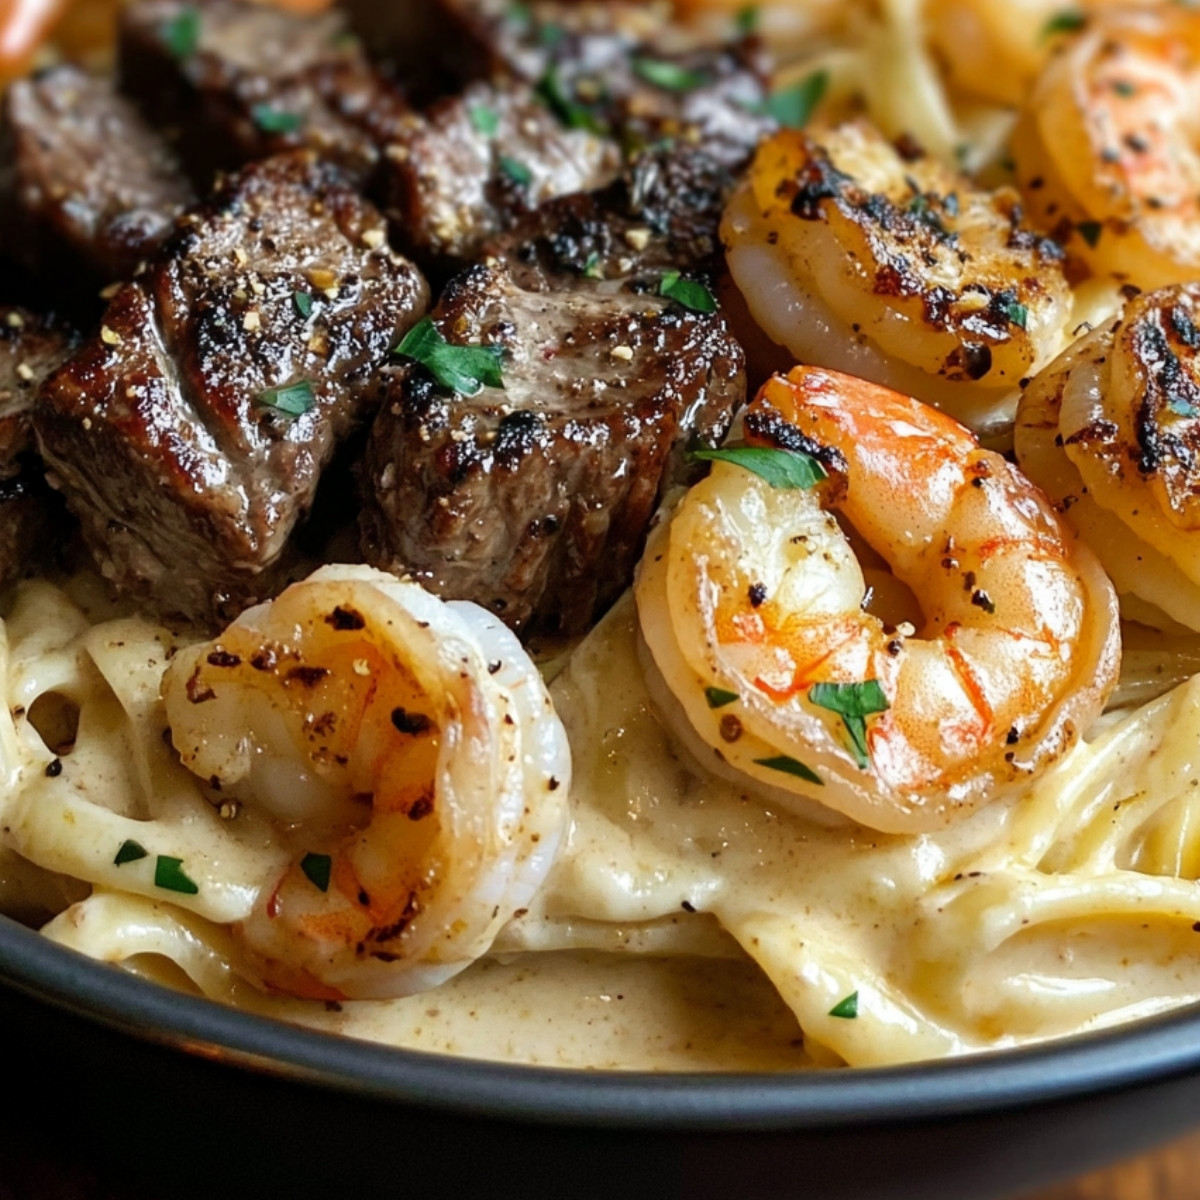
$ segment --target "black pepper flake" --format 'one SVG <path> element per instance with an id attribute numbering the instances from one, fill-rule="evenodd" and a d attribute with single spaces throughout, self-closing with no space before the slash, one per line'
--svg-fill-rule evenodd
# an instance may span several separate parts
<path id="1" fill-rule="evenodd" d="M 995 605 L 987 593 L 981 589 L 976 589 L 971 596 L 971 603 L 976 606 L 982 609 L 989 614 L 995 614 Z"/>
<path id="2" fill-rule="evenodd" d="M 220 668 L 233 668 L 241 665 L 241 658 L 237 655 L 218 648 L 209 654 L 206 660 L 210 665 Z"/>
<path id="3" fill-rule="evenodd" d="M 354 609 L 338 605 L 330 614 L 325 617 L 325 622 L 338 632 L 358 631 L 364 628 L 366 624 L 365 618 Z"/>
<path id="4" fill-rule="evenodd" d="M 691 904 L 691 902 L 686 899 L 682 901 L 681 906 L 683 910 L 689 913 L 694 913 L 698 910 Z"/>
<path id="5" fill-rule="evenodd" d="M 748 593 L 748 597 L 751 605 L 755 608 L 759 607 L 766 600 L 767 592 L 766 586 L 759 581 L 749 586 Z"/>
<path id="6" fill-rule="evenodd" d="M 329 674 L 328 668 L 301 665 L 290 669 L 286 677 L 286 683 L 297 682 L 306 687 L 314 687 Z"/>
<path id="7" fill-rule="evenodd" d="M 49 778 L 55 778 L 61 775 L 63 769 L 63 765 L 61 759 L 55 757 L 45 768 L 45 775 Z"/>
<path id="8" fill-rule="evenodd" d="M 722 739 L 728 743 L 733 743 L 739 740 L 743 732 L 743 726 L 737 715 L 727 714 L 721 717 L 719 724 L 719 729 Z"/>
<path id="9" fill-rule="evenodd" d="M 1011 745 L 1015 745 L 1020 739 L 1020 731 L 1015 725 L 1008 730 L 1006 737 L 1006 744 Z"/>
<path id="10" fill-rule="evenodd" d="M 490 675 L 495 675 L 501 670 L 503 663 L 499 660 L 487 664 L 487 670 Z"/>
<path id="11" fill-rule="evenodd" d="M 547 782 L 548 790 L 553 791 L 557 790 L 561 785 L 561 781 L 552 775 Z"/>
<path id="12" fill-rule="evenodd" d="M 433 723 L 429 716 L 415 712 L 410 712 L 402 707 L 398 707 L 392 710 L 391 717 L 392 723 L 399 732 L 413 736 L 418 736 L 429 732 L 433 727 Z"/>

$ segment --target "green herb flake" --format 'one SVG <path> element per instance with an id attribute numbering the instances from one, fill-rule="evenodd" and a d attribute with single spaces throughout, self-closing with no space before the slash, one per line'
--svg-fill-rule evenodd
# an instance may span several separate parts
<path id="1" fill-rule="evenodd" d="M 859 992 L 855 991 L 838 1002 L 827 1014 L 831 1017 L 845 1019 L 856 1019 L 858 1015 Z"/>
<path id="2" fill-rule="evenodd" d="M 252 107 L 251 116 L 256 126 L 262 131 L 268 133 L 284 134 L 296 132 L 304 123 L 300 114 L 284 110 L 280 110 L 266 104 L 259 104 Z"/>
<path id="3" fill-rule="evenodd" d="M 592 251 L 588 256 L 583 269 L 583 275 L 587 278 L 595 280 L 603 280 L 605 276 L 598 252 Z"/>
<path id="4" fill-rule="evenodd" d="M 870 761 L 866 738 L 866 717 L 886 711 L 891 706 L 878 680 L 869 680 L 861 683 L 820 683 L 809 690 L 808 698 L 815 706 L 834 712 L 840 716 L 849 735 L 852 751 L 859 767 L 865 769 L 869 767 Z"/>
<path id="5" fill-rule="evenodd" d="M 127 839 L 120 846 L 113 861 L 114 865 L 119 866 L 147 857 L 148 853 L 144 847 L 134 840 Z"/>
<path id="6" fill-rule="evenodd" d="M 735 26 L 738 33 L 743 36 L 748 36 L 756 32 L 759 27 L 761 14 L 757 5 L 747 5 L 739 10 L 735 16 Z"/>
<path id="7" fill-rule="evenodd" d="M 292 384 L 266 390 L 259 394 L 255 401 L 256 406 L 270 409 L 293 418 L 306 414 L 315 406 L 315 397 L 312 384 L 305 379 Z"/>
<path id="8" fill-rule="evenodd" d="M 306 292 L 297 290 L 293 292 L 292 300 L 297 313 L 303 318 L 307 320 L 311 315 L 313 310 L 313 301 L 311 295 Z"/>
<path id="9" fill-rule="evenodd" d="M 394 352 L 417 362 L 426 368 L 443 387 L 464 396 L 475 396 L 485 386 L 504 387 L 500 366 L 504 351 L 501 346 L 462 346 L 448 343 L 430 317 L 426 317 L 409 331 Z"/>
<path id="10" fill-rule="evenodd" d="M 1134 96 L 1137 90 L 1136 85 L 1126 80 L 1116 80 L 1111 86 L 1114 93 L 1122 97 L 1127 98 Z"/>
<path id="11" fill-rule="evenodd" d="M 678 270 L 673 270 L 666 273 L 660 283 L 659 294 L 675 301 L 691 311 L 703 314 L 711 314 L 717 310 L 717 301 L 707 287 L 700 283 L 683 278 Z"/>
<path id="12" fill-rule="evenodd" d="M 789 128 L 800 128 L 807 124 L 826 93 L 829 82 L 828 71 L 818 70 L 809 75 L 795 85 L 772 93 L 765 102 L 765 111 L 783 126 Z"/>
<path id="13" fill-rule="evenodd" d="M 1101 223 L 1092 221 L 1079 222 L 1075 227 L 1077 231 L 1084 240 L 1090 247 L 1094 248 L 1097 244 L 1101 235 L 1102 227 Z"/>
<path id="14" fill-rule="evenodd" d="M 154 880 L 155 886 L 165 890 L 191 895 L 197 894 L 200 887 L 182 870 L 182 859 L 161 855 L 156 858 Z"/>
<path id="15" fill-rule="evenodd" d="M 307 853 L 301 861 L 300 866 L 303 873 L 320 892 L 327 892 L 330 883 L 332 860 L 328 854 Z"/>
<path id="16" fill-rule="evenodd" d="M 538 33 L 539 44 L 544 48 L 549 49 L 559 44 L 566 35 L 565 28 L 555 23 L 549 22 L 540 26 Z"/>
<path id="17" fill-rule="evenodd" d="M 702 461 L 724 461 L 743 468 L 759 476 L 775 489 L 810 489 L 828 477 L 825 470 L 817 460 L 803 451 L 764 447 L 752 447 L 742 445 L 692 451 L 690 457 Z"/>
<path id="18" fill-rule="evenodd" d="M 782 755 L 764 759 L 754 760 L 755 764 L 772 770 L 788 774 L 814 784 L 823 786 L 823 782 L 818 775 L 803 763 L 789 756 Z"/>
<path id="19" fill-rule="evenodd" d="M 535 88 L 536 95 L 565 126 L 572 129 L 581 129 L 597 134 L 607 133 L 607 126 L 593 110 L 578 99 L 577 95 L 566 86 L 556 66 L 551 63 Z"/>
<path id="20" fill-rule="evenodd" d="M 525 187 L 532 183 L 533 176 L 529 167 L 522 162 L 509 156 L 501 154 L 498 158 L 500 169 L 505 176 L 518 186 Z"/>
<path id="21" fill-rule="evenodd" d="M 715 687 L 706 687 L 705 692 L 706 700 L 709 708 L 715 710 L 726 706 L 738 700 L 738 693 Z"/>
<path id="22" fill-rule="evenodd" d="M 498 132 L 500 123 L 498 114 L 488 106 L 480 104 L 469 105 L 468 113 L 470 121 L 476 132 L 485 137 L 490 138 L 494 137 Z"/>
<path id="23" fill-rule="evenodd" d="M 196 8 L 187 7 L 165 23 L 161 31 L 162 40 L 170 54 L 177 59 L 185 59 L 194 54 L 198 48 L 201 31 L 201 14 Z"/>
<path id="24" fill-rule="evenodd" d="M 1044 41 L 1053 37 L 1077 31 L 1086 24 L 1086 16 L 1083 12 L 1075 10 L 1065 10 L 1054 15 L 1045 22 L 1040 31 L 1039 40 Z"/>
<path id="25" fill-rule="evenodd" d="M 1011 323 L 1022 329 L 1027 329 L 1028 311 L 1027 306 L 1015 301 L 1009 301 L 1006 306 L 1006 313 Z"/>
<path id="26" fill-rule="evenodd" d="M 532 24 L 533 16 L 530 4 L 514 0 L 508 7 L 508 17 L 516 24 L 527 27 Z"/>
<path id="27" fill-rule="evenodd" d="M 708 81 L 708 76 L 701 72 L 689 69 L 676 63 L 665 60 L 645 57 L 635 57 L 632 63 L 633 72 L 645 82 L 663 90 L 680 93 L 693 91 L 705 85 Z"/>

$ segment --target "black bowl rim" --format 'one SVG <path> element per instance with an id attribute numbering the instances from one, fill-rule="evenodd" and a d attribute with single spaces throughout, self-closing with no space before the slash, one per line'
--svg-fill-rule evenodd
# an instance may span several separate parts
<path id="1" fill-rule="evenodd" d="M 1200 1072 L 1200 1004 L 1123 1026 L 1029 1047 L 906 1066 L 823 1072 L 702 1074 L 590 1071 L 493 1063 L 400 1049 L 294 1026 L 168 989 L 56 944 L 9 919 L 0 917 L 0 983 L 61 1011 L 141 1040 L 331 1093 L 478 1118 L 556 1126 L 636 1130 L 807 1131 L 960 1118 L 1108 1092 Z"/>

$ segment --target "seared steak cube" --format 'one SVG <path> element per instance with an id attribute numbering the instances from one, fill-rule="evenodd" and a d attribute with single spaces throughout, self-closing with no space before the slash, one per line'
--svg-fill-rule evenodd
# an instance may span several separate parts
<path id="1" fill-rule="evenodd" d="M 593 189 L 609 181 L 621 167 L 617 145 L 585 130 L 565 128 L 529 88 L 475 84 L 462 95 L 439 102 L 425 117 L 412 116 L 388 150 L 387 210 L 397 241 L 421 260 L 440 264 L 448 259 L 462 263 L 476 256 L 484 242 L 551 197 Z"/>
<path id="2" fill-rule="evenodd" d="M 486 252 L 507 262 L 519 286 L 539 290 L 560 288 L 568 278 L 616 279 L 650 271 L 715 271 L 719 264 L 719 224 L 734 183 L 730 172 L 701 150 L 684 147 L 643 153 L 610 185 L 598 191 L 560 197 L 546 203 L 511 230 L 486 244 Z"/>
<path id="3" fill-rule="evenodd" d="M 388 248 L 382 216 L 346 184 L 335 168 L 304 151 L 254 164 L 227 180 L 207 204 L 181 220 L 181 230 L 149 269 L 114 295 L 97 336 L 44 383 L 34 418 L 48 470 L 81 520 L 83 535 L 101 569 L 125 591 L 166 612 L 216 622 L 272 592 L 286 566 L 289 535 L 310 506 L 322 467 L 371 402 L 373 369 L 427 306 L 427 288 L 418 271 Z"/>
<path id="4" fill-rule="evenodd" d="M 608 131 L 631 153 L 665 139 L 700 144 L 727 165 L 740 165 L 748 159 L 759 139 L 775 125 L 763 112 L 769 67 L 756 37 L 718 44 L 691 34 L 668 20 L 660 6 L 592 0 L 514 4 L 506 0 L 437 0 L 443 23 L 442 46 L 453 50 L 449 66 L 465 78 L 510 78 L 537 86 L 549 106 L 570 127 Z M 387 7 L 361 1 L 352 8 L 365 37 L 388 27 Z M 401 25 L 394 26 L 399 34 L 389 49 L 395 54 Z"/>
<path id="5" fill-rule="evenodd" d="M 5 96 L 0 151 L 0 242 L 8 255 L 38 273 L 57 275 L 59 287 L 100 284 L 127 277 L 168 237 L 177 214 L 194 200 L 190 185 L 165 141 L 146 124 L 133 104 L 115 92 L 110 82 L 63 65 L 33 78 L 14 81 Z"/>
<path id="6" fill-rule="evenodd" d="M 46 486 L 35 448 L 31 417 L 34 398 L 43 379 L 69 356 L 75 344 L 73 334 L 56 320 L 16 307 L 0 307 L 0 584 L 7 584 L 53 546 L 54 536 L 66 523 L 61 504 Z"/>
<path id="7" fill-rule="evenodd" d="M 646 526 L 689 441 L 720 441 L 744 395 L 743 357 L 719 313 L 700 313 L 660 294 L 662 273 L 604 283 L 581 274 L 561 277 L 558 290 L 527 290 L 501 264 L 475 267 L 452 283 L 433 314 L 433 326 L 449 344 L 502 347 L 502 386 L 485 386 L 469 397 L 444 386 L 447 353 L 387 369 L 385 402 L 371 432 L 364 464 L 363 543 L 368 561 L 400 574 L 407 572 L 444 597 L 470 599 L 490 609 L 511 626 L 578 632 L 626 586 L 641 550 Z"/>
<path id="8" fill-rule="evenodd" d="M 376 168 L 381 146 L 409 107 L 399 93 L 368 61 L 337 11 L 302 17 L 274 7 L 235 0 L 137 0 L 122 11 L 119 36 L 119 73 L 123 89 L 138 100 L 153 121 L 178 130 L 180 150 L 202 187 L 216 170 L 303 146 L 338 164 L 355 182 L 364 183 Z"/>

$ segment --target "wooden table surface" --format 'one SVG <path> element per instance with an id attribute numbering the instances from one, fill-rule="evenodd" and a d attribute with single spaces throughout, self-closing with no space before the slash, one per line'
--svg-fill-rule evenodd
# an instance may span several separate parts
<path id="1" fill-rule="evenodd" d="M 1130 1162 L 1090 1174 L 1079 1180 L 1033 1193 L 1021 1200 L 1200 1200 L 1200 1130 L 1157 1151 Z"/>

